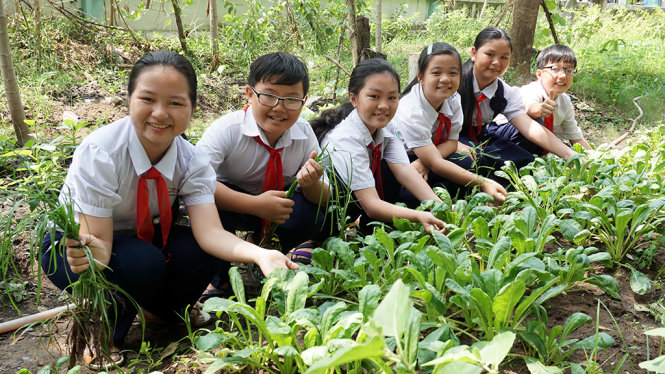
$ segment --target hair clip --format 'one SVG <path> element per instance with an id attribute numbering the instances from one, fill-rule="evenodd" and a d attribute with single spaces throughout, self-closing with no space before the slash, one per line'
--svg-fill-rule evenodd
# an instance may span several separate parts
<path id="1" fill-rule="evenodd" d="M 432 53 L 433 45 L 434 44 L 430 44 L 427 48 L 427 55 L 430 55 Z"/>

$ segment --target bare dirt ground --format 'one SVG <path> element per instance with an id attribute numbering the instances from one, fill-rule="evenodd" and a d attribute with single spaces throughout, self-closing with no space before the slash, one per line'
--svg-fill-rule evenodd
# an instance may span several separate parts
<path id="1" fill-rule="evenodd" d="M 631 360 L 624 363 L 622 372 L 642 372 L 636 364 L 647 359 L 645 329 L 661 326 L 663 317 L 651 314 L 643 307 L 656 302 L 662 302 L 664 281 L 662 277 L 648 295 L 638 297 L 630 290 L 629 273 L 621 269 L 598 268 L 594 271 L 611 274 L 620 283 L 622 300 L 614 300 L 593 286 L 560 296 L 548 304 L 549 326 L 562 325 L 573 312 L 583 312 L 593 317 L 595 323 L 597 310 L 599 310 L 599 328 L 614 337 L 618 345 L 601 353 L 599 362 L 603 362 L 605 370 L 611 370 L 626 352 Z M 149 344 L 149 354 L 138 356 L 142 340 L 140 326 L 135 326 L 128 337 L 126 347 L 130 364 L 124 370 L 138 372 L 148 371 L 148 367 L 168 373 L 202 373 L 195 353 L 189 350 L 190 345 L 184 326 L 163 326 L 147 325 L 143 341 Z M 63 343 L 66 329 L 65 322 L 58 322 L 54 327 L 58 333 L 49 335 L 46 326 L 37 325 L 17 332 L 0 334 L 0 373 L 14 373 L 25 368 L 35 373 L 46 364 L 52 364 L 67 353 Z M 49 115 L 43 118 L 32 118 L 28 112 L 28 118 L 47 125 L 44 136 L 52 136 L 61 131 L 56 129 L 65 111 L 75 112 L 80 121 L 95 123 L 103 119 L 108 123 L 126 115 L 126 101 L 124 97 L 104 93 L 94 81 L 65 94 L 54 94 Z M 24 281 L 14 295 L 22 299 L 16 303 L 17 311 L 4 294 L 0 292 L 0 323 L 60 306 L 66 304 L 59 291 L 42 275 L 38 286 L 26 238 L 29 233 L 14 241 L 14 260 Z M 226 109 L 241 107 L 243 100 L 240 80 L 224 82 L 202 82 L 206 92 L 201 96 L 198 115 L 200 122 L 208 123 Z M 579 111 L 578 115 L 587 137 L 595 144 L 606 142 L 620 135 L 622 130 L 610 133 L 598 123 L 605 122 L 607 115 L 593 111 Z M 665 249 L 661 249 L 651 269 L 643 270 L 652 280 L 664 275 L 656 273 L 665 266 Z M 504 373 L 528 373 L 521 360 L 515 359 L 506 366 Z M 573 337 L 582 338 L 592 335 L 596 325 L 586 325 L 575 332 Z M 572 358 L 577 361 L 584 359 L 584 352 L 578 352 Z M 5 211 L 11 203 L 4 201 L 0 206 Z M 56 338 L 49 343 L 48 335 Z M 140 367 L 131 364 L 141 361 Z"/>

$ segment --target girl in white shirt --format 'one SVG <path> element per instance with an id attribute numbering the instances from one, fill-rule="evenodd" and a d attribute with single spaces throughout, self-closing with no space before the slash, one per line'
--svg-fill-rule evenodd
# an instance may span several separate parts
<path id="1" fill-rule="evenodd" d="M 394 69 L 387 61 L 380 59 L 368 59 L 357 65 L 351 75 L 348 89 L 351 100 L 337 108 L 325 111 L 310 123 L 321 142 L 321 146 L 331 152 L 332 163 L 337 174 L 353 193 L 356 203 L 351 203 L 346 213 L 353 219 L 362 214 L 361 222 L 365 223 L 369 220 L 392 222 L 393 217 L 403 218 L 421 223 L 428 232 L 443 228 L 444 223 L 436 218 L 431 213 L 403 207 L 393 204 L 399 197 L 399 191 L 402 186 L 408 190 L 420 201 L 431 199 L 441 201 L 415 169 L 411 166 L 401 141 L 390 131 L 389 126 L 398 106 L 399 90 L 399 77 Z"/>
<path id="2" fill-rule="evenodd" d="M 410 153 L 412 164 L 428 182 L 430 186 L 443 185 L 453 196 L 460 192 L 464 192 L 460 187 L 477 185 L 485 192 L 491 195 L 498 204 L 505 200 L 506 191 L 499 183 L 471 172 L 472 158 L 470 154 L 457 153 L 459 136 L 462 126 L 463 118 L 460 97 L 457 92 L 461 77 L 461 61 L 458 52 L 450 44 L 438 42 L 425 47 L 419 56 L 417 76 L 403 92 L 397 112 L 393 121 L 397 133 Z"/>
<path id="3" fill-rule="evenodd" d="M 502 182 L 506 182 L 493 175 L 493 171 L 501 168 L 505 161 L 513 161 L 519 169 L 533 160 L 533 155 L 526 150 L 494 133 L 493 117 L 502 113 L 515 127 L 525 137 L 542 148 L 563 158 L 567 159 L 575 153 L 550 132 L 546 131 L 541 125 L 534 121 L 526 114 L 519 89 L 508 85 L 499 78 L 509 66 L 512 52 L 512 42 L 505 30 L 497 27 L 489 27 L 481 31 L 477 36 L 471 49 L 471 58 L 463 65 L 462 82 L 459 89 L 464 115 L 464 123 L 459 142 L 475 147 L 479 146 L 483 147 L 477 162 L 479 172 Z"/>
<path id="4" fill-rule="evenodd" d="M 94 131 L 84 139 L 75 152 L 60 197 L 63 203 L 72 204 L 80 224 L 79 238 L 67 238 L 63 243 L 61 234 L 45 237 L 42 250 L 42 267 L 56 286 L 65 290 L 88 266 L 88 260 L 80 246 L 89 246 L 100 267 L 108 266 L 104 272 L 108 279 L 122 288 L 146 311 L 165 321 L 177 321 L 188 305 L 195 304 L 221 262 L 255 262 L 267 276 L 276 267 L 298 268 L 280 252 L 266 250 L 244 241 L 223 229 L 214 203 L 215 175 L 206 157 L 196 152 L 193 146 L 180 136 L 186 130 L 196 105 L 196 73 L 188 60 L 174 52 L 148 52 L 135 64 L 130 74 L 128 88 L 129 116 Z M 109 357 L 102 358 L 100 347 L 93 347 L 97 352 L 88 353 L 92 368 L 105 369 L 123 363 L 123 357 L 118 350 L 137 313 L 130 302 L 120 297 Z M 176 197 L 181 197 L 191 221 L 191 228 L 173 225 L 171 209 Z M 206 321 L 206 315 L 196 311 L 191 315 L 193 323 Z"/>

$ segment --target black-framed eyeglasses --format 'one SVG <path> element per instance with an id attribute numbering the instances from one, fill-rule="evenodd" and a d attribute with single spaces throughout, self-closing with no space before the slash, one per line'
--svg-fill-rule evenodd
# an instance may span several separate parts
<path id="1" fill-rule="evenodd" d="M 290 110 L 299 110 L 305 105 L 305 100 L 300 98 L 286 97 L 279 97 L 279 96 L 267 93 L 260 93 L 255 90 L 253 86 L 249 86 L 253 92 L 257 97 L 259 103 L 266 106 L 273 107 L 277 106 L 280 100 L 283 102 L 285 109 Z"/>
<path id="2" fill-rule="evenodd" d="M 553 65 L 549 66 L 546 66 L 542 68 L 547 69 L 548 69 L 552 71 L 552 72 L 556 74 L 560 74 L 563 72 L 568 76 L 573 76 L 577 73 L 576 69 L 567 68 L 563 68 L 559 66 Z"/>

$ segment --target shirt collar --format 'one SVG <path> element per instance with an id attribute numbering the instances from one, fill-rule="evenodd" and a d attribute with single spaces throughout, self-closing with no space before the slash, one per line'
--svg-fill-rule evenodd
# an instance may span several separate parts
<path id="1" fill-rule="evenodd" d="M 154 165 L 152 165 L 142 145 L 130 120 L 129 124 L 131 126 L 129 138 L 129 145 L 128 147 L 131 160 L 136 172 L 139 176 L 144 174 L 153 166 L 168 180 L 172 181 L 174 173 L 177 154 L 176 138 L 173 139 L 167 151 L 158 163 Z"/>
<path id="2" fill-rule="evenodd" d="M 422 85 L 418 84 L 412 88 L 412 91 L 415 91 L 415 95 L 418 99 L 420 105 L 418 106 L 422 109 L 423 119 L 428 122 L 432 122 L 438 119 L 438 114 L 439 114 L 426 98 L 423 90 Z M 440 111 L 443 113 L 443 109 L 446 106 L 442 104 Z"/>
<path id="3" fill-rule="evenodd" d="M 490 84 L 482 90 L 481 91 L 479 87 L 474 73 L 473 78 L 473 85 L 474 95 L 475 97 L 479 97 L 481 93 L 486 95 L 486 97 L 491 98 L 493 97 L 497 89 L 498 85 L 499 78 L 496 79 Z"/>
<path id="4" fill-rule="evenodd" d="M 359 134 L 362 140 L 363 144 L 367 145 L 372 144 L 377 145 L 383 143 L 387 133 L 384 128 L 377 129 L 374 135 L 370 134 L 369 130 L 360 117 L 356 108 L 348 116 L 350 122 L 355 130 L 357 131 L 356 134 Z"/>

